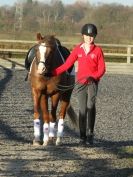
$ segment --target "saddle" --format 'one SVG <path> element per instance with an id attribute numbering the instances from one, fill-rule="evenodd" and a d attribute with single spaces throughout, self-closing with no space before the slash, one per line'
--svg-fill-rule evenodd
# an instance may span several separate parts
<path id="1" fill-rule="evenodd" d="M 25 66 L 26 70 L 28 70 L 29 72 L 31 64 L 35 56 L 35 49 L 36 45 L 35 45 L 29 49 L 26 55 L 25 60 Z"/>

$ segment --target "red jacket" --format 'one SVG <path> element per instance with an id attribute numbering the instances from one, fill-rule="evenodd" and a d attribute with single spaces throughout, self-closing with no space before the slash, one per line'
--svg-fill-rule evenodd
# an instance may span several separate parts
<path id="1" fill-rule="evenodd" d="M 62 73 L 68 69 L 77 61 L 78 68 L 77 69 L 77 81 L 80 83 L 88 83 L 87 79 L 88 77 L 92 77 L 96 80 L 99 81 L 101 77 L 102 77 L 105 72 L 105 67 L 104 56 L 101 48 L 100 47 L 95 45 L 96 44 L 91 45 L 90 51 L 86 54 L 82 46 L 83 46 L 83 43 L 82 43 L 78 45 L 73 49 L 73 50 L 67 59 L 65 63 L 58 67 L 59 68 L 54 69 L 53 73 L 54 75 L 58 75 Z"/>

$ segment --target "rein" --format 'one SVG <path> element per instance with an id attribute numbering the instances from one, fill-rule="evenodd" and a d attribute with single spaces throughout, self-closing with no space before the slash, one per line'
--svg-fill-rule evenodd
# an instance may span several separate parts
<path id="1" fill-rule="evenodd" d="M 64 92 L 75 88 L 78 84 L 79 82 L 80 81 L 84 79 L 87 79 L 87 81 L 89 77 L 84 77 L 82 78 L 74 83 L 74 84 L 69 85 L 65 86 L 60 84 L 57 85 L 57 89 L 61 91 L 65 91 Z M 90 81 L 90 83 L 86 85 L 92 84 L 95 82 Z M 76 89 L 78 90 L 81 88 Z M 82 89 L 82 86 L 81 87 Z M 61 88 L 60 89 L 60 87 L 61 87 Z"/>
<path id="2" fill-rule="evenodd" d="M 65 60 L 59 49 L 57 41 L 54 43 L 56 43 L 57 49 L 60 55 L 63 62 L 64 64 L 65 62 Z M 70 72 L 66 71 L 67 74 L 70 74 L 68 73 Z"/>
<path id="3" fill-rule="evenodd" d="M 76 83 L 68 86 L 58 85 L 57 87 L 60 91 L 64 91 L 65 92 L 71 89 L 76 90 L 75 93 L 75 94 L 79 93 L 83 88 L 84 90 L 84 87 L 85 85 L 81 85 L 81 86 L 77 88 L 76 87 L 78 84 L 79 79 L 78 81 Z M 95 91 L 94 96 L 90 99 L 94 100 L 92 99 L 97 95 L 97 91 L 94 84 L 96 83 L 93 81 L 89 81 L 91 82 L 86 85 L 88 85 L 92 85 Z M 59 89 L 58 86 L 65 87 L 63 89 Z M 80 79 L 81 80 L 85 78 L 89 79 L 88 78 L 90 77 L 85 77 L 83 78 Z"/>
<path id="4" fill-rule="evenodd" d="M 60 91 L 66 92 L 67 91 L 75 88 L 78 84 L 78 82 L 84 79 L 88 79 L 90 77 L 84 77 L 82 78 L 73 84 L 69 85 L 64 86 L 66 85 L 57 84 L 56 88 Z M 65 62 L 65 60 L 62 54 L 59 49 L 57 41 L 55 41 L 57 49 L 59 53 L 59 55 L 60 55 L 63 62 L 64 64 Z M 39 63 L 43 63 L 45 66 L 45 62 L 43 61 L 38 61 L 38 59 L 39 58 L 35 57 L 37 66 Z M 42 44 L 38 44 L 45 47 L 50 47 L 50 45 Z M 65 72 L 69 75 L 70 75 L 68 71 Z M 93 84 L 93 82 L 91 82 L 88 84 Z M 81 88 L 76 89 L 78 90 Z"/>

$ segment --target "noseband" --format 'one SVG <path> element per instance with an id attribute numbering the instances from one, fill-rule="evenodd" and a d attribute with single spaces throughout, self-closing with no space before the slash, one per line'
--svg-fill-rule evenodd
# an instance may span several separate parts
<path id="1" fill-rule="evenodd" d="M 35 56 L 35 61 L 37 66 L 40 64 L 38 63 L 43 63 L 45 66 L 45 62 L 44 61 L 40 61 L 37 56 L 36 58 Z"/>

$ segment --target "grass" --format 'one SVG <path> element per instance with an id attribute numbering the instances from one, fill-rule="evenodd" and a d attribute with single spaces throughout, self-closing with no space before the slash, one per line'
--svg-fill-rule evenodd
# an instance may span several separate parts
<path id="1" fill-rule="evenodd" d="M 118 157 L 122 159 L 125 158 L 127 159 L 129 164 L 133 162 L 133 146 L 121 146 L 123 147 L 119 147 L 117 150 L 117 155 L 120 156 Z"/>
<path id="2" fill-rule="evenodd" d="M 133 156 L 133 146 L 127 146 L 125 147 L 121 147 L 119 150 L 120 153 L 123 154 L 125 153 L 130 154 Z"/>
<path id="3" fill-rule="evenodd" d="M 127 58 L 125 57 L 115 57 L 105 56 L 105 61 L 108 62 L 113 62 L 122 63 L 126 63 L 127 62 Z"/>

